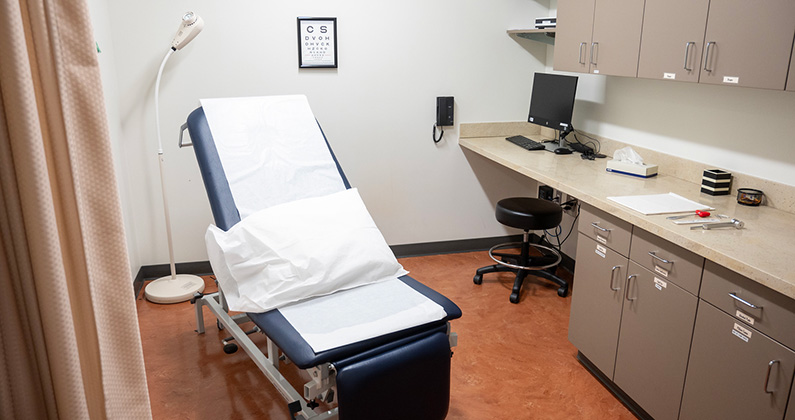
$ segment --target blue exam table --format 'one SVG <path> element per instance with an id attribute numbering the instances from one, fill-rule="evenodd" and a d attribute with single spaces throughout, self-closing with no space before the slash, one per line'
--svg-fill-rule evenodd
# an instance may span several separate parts
<path id="1" fill-rule="evenodd" d="M 448 316 L 441 320 L 318 353 L 314 351 L 278 310 L 229 316 L 222 292 L 198 296 L 194 299 L 199 333 L 204 333 L 203 308 L 207 307 L 217 317 L 219 327 L 223 326 L 252 359 L 285 398 L 293 418 L 314 419 L 338 418 L 344 420 L 400 419 L 423 420 L 445 419 L 448 410 L 450 394 L 451 347 L 456 345 L 456 334 L 450 332 L 449 321 L 461 317 L 461 310 L 450 300 L 409 276 L 404 276 L 399 279 L 443 307 Z M 186 124 L 190 135 L 208 196 L 216 226 L 226 231 L 241 220 L 222 166 L 202 107 L 190 113 Z M 304 386 L 303 395 L 294 389 L 279 372 L 280 363 L 285 357 L 301 369 L 308 369 L 313 380 Z M 237 324 L 252 321 L 268 338 L 265 352 L 255 345 Z M 326 143 L 346 188 L 351 187 L 326 138 Z M 315 412 L 318 400 L 337 405 L 334 409 L 324 412 Z"/>

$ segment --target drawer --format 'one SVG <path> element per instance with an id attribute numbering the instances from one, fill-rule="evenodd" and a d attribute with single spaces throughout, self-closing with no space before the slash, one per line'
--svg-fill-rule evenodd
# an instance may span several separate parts
<path id="1" fill-rule="evenodd" d="M 701 298 L 711 303 L 736 318 L 741 320 L 782 343 L 795 350 L 795 300 L 789 298 L 747 278 L 708 260 L 705 265 L 701 291 Z"/>
<path id="2" fill-rule="evenodd" d="M 578 230 L 585 235 L 625 256 L 629 256 L 632 228 L 631 224 L 592 206 L 582 203 L 578 225 Z"/>
<path id="3" fill-rule="evenodd" d="M 636 227 L 633 231 L 630 259 L 644 267 L 662 279 L 669 281 L 681 287 L 694 295 L 698 295 L 701 281 L 704 258 L 695 254 L 688 250 Z"/>

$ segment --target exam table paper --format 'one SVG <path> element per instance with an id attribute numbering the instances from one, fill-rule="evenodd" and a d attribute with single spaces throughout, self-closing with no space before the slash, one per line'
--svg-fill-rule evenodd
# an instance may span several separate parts
<path id="1" fill-rule="evenodd" d="M 646 215 L 652 215 L 672 213 L 695 212 L 695 210 L 713 210 L 714 208 L 685 198 L 677 194 L 671 192 L 666 194 L 643 195 L 607 197 L 610 200 Z"/>
<path id="2" fill-rule="evenodd" d="M 312 348 L 315 353 L 380 336 L 439 320 L 446 316 L 444 309 L 440 306 L 398 279 L 382 282 L 342 291 L 334 294 L 292 304 L 279 309 L 282 314 Z"/>
<path id="3" fill-rule="evenodd" d="M 342 191 L 345 187 L 306 97 L 302 95 L 206 99 L 200 101 L 207 119 L 235 204 L 242 219 L 262 209 L 278 204 L 304 198 L 320 196 Z"/>

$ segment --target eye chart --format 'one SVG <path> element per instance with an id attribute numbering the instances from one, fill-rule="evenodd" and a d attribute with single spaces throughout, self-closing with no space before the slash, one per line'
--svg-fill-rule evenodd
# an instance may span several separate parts
<path id="1" fill-rule="evenodd" d="M 336 18 L 319 18 L 299 17 L 298 20 L 299 68 L 337 68 Z"/>

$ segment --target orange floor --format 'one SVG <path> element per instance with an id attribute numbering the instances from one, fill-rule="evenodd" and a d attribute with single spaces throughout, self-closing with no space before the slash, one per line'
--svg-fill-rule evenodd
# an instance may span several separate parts
<path id="1" fill-rule="evenodd" d="M 633 415 L 604 388 L 575 358 L 577 351 L 566 339 L 570 299 L 557 297 L 556 287 L 533 277 L 526 279 L 520 303 L 511 305 L 508 300 L 513 279 L 508 273 L 485 275 L 482 286 L 473 285 L 472 278 L 475 269 L 491 262 L 485 252 L 476 252 L 400 259 L 401 263 L 414 277 L 450 298 L 463 310 L 463 317 L 453 322 L 453 330 L 459 334 L 459 345 L 453 349 L 451 398 L 448 419 L 633 419 Z M 242 350 L 232 355 L 224 354 L 220 342 L 225 333 L 216 329 L 214 318 L 205 309 L 206 335 L 196 335 L 194 307 L 188 303 L 169 305 L 152 304 L 139 297 L 137 304 L 153 415 L 157 419 L 290 419 L 285 402 Z M 308 379 L 294 369 L 286 369 L 290 383 L 300 386 Z M 388 410 L 390 404 L 399 404 L 399 396 L 384 396 L 384 410 Z M 207 292 L 215 288 L 209 278 Z M 254 342 L 265 343 L 260 334 Z"/>

